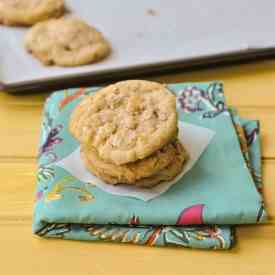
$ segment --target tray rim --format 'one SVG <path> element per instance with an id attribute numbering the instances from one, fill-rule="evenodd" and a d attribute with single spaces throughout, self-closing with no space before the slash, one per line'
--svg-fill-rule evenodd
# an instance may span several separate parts
<path id="1" fill-rule="evenodd" d="M 168 73 L 177 70 L 182 70 L 193 69 L 210 66 L 221 65 L 225 65 L 233 63 L 257 61 L 257 60 L 275 57 L 275 48 L 272 48 L 241 50 L 201 57 L 179 59 L 162 62 L 150 63 L 124 67 L 117 69 L 104 70 L 99 72 L 89 72 L 66 75 L 67 76 L 59 76 L 43 79 L 18 82 L 6 84 L 0 81 L 0 91 L 9 93 L 32 92 L 36 92 L 44 88 L 52 90 L 57 90 L 81 86 L 100 84 L 104 84 L 128 78 L 145 77 L 150 75 Z M 93 78 L 92 81 L 88 78 Z"/>

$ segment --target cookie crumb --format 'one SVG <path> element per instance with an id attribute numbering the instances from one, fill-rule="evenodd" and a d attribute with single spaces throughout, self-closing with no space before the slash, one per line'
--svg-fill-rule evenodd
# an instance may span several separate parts
<path id="1" fill-rule="evenodd" d="M 153 16 L 157 16 L 158 14 L 156 10 L 152 9 L 148 9 L 147 12 L 148 15 Z"/>

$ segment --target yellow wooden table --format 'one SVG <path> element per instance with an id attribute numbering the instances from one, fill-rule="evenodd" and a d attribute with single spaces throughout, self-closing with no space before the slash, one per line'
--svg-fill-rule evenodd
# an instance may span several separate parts
<path id="1" fill-rule="evenodd" d="M 275 275 L 275 114 L 275 61 L 266 61 L 255 64 L 237 66 L 156 77 L 153 79 L 169 83 L 175 82 L 192 81 L 223 80 L 225 84 L 225 90 L 228 104 L 236 106 L 243 117 L 261 120 L 263 143 L 264 193 L 267 207 L 271 220 L 267 225 L 237 227 L 238 243 L 231 251 L 206 251 L 186 249 L 141 247 L 140 246 L 41 239 L 32 235 L 31 227 L 32 221 L 32 210 L 35 186 L 36 155 L 42 107 L 46 94 L 21 96 L 17 96 L 0 93 L 0 228 L 0 274 L 20 274 L 25 275 L 42 274 L 94 274 L 98 275 L 149 274 L 164 275 L 189 274 L 212 275 L 216 274 L 267 275 Z"/>

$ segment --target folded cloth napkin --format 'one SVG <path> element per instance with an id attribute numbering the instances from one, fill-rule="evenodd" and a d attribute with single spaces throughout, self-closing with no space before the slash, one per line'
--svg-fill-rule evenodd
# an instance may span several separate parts
<path id="1" fill-rule="evenodd" d="M 46 100 L 43 119 L 39 157 L 38 180 L 33 229 L 35 234 L 46 237 L 94 241 L 99 240 L 163 246 L 176 246 L 200 248 L 227 249 L 231 247 L 234 242 L 233 228 L 229 225 L 262 223 L 266 220 L 266 215 L 261 194 L 262 185 L 261 178 L 261 158 L 259 128 L 259 122 L 241 119 L 238 115 L 236 110 L 230 110 L 225 103 L 222 83 L 218 82 L 208 83 L 187 83 L 168 85 L 169 89 L 177 96 L 177 107 L 180 120 L 214 130 L 216 134 L 209 146 L 193 168 L 168 190 L 160 196 L 147 202 L 133 198 L 115 195 L 104 192 L 90 183 L 81 182 L 55 163 L 75 150 L 80 144 L 71 136 L 68 130 L 68 124 L 71 112 L 84 96 L 94 93 L 99 88 L 72 89 L 55 93 Z"/>

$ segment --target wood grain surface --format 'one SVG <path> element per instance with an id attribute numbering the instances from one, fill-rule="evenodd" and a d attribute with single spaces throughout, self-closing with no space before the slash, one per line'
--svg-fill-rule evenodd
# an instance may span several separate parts
<path id="1" fill-rule="evenodd" d="M 33 236 L 31 231 L 33 202 L 35 187 L 36 156 L 43 104 L 47 94 L 27 95 L 18 96 L 0 93 L 0 223 L 0 274 L 20 274 L 24 275 L 41 274 L 93 274 L 97 275 L 150 274 L 162 275 L 175 274 L 214 274 L 271 275 L 275 274 L 275 137 L 275 61 L 270 60 L 258 63 L 191 72 L 179 73 L 150 78 L 165 83 L 217 80 L 223 81 L 228 104 L 237 107 L 244 118 L 260 119 L 263 141 L 264 194 L 270 219 L 268 224 L 256 226 L 241 226 L 237 228 L 238 243 L 231 251 L 202 251 L 193 249 L 155 248 L 127 245 L 56 240 L 46 240 Z"/>

